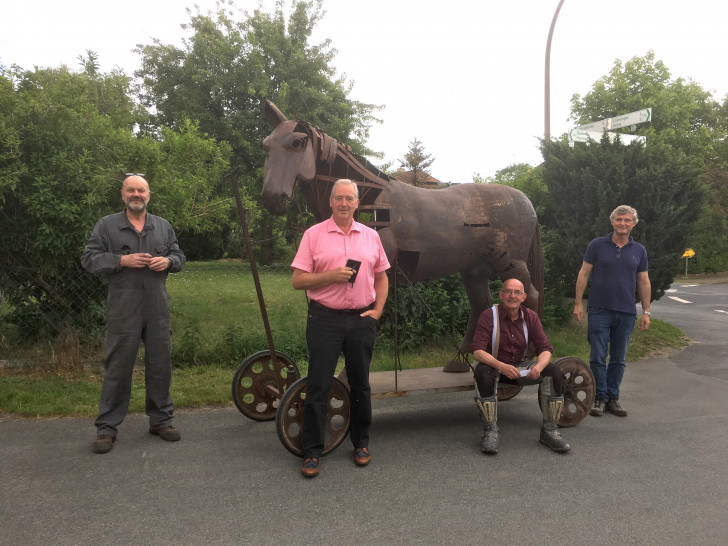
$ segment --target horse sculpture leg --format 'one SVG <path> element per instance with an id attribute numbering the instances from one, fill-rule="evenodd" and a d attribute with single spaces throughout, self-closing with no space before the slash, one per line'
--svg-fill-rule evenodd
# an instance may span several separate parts
<path id="1" fill-rule="evenodd" d="M 465 355 L 469 353 L 470 348 L 480 315 L 483 311 L 491 306 L 492 300 L 489 283 L 490 279 L 495 277 L 494 271 L 484 262 L 461 273 L 461 277 L 470 305 L 469 317 L 465 333 L 458 348 L 459 355 Z M 449 360 L 443 369 L 447 372 L 465 372 L 470 370 L 469 364 L 458 360 Z"/>

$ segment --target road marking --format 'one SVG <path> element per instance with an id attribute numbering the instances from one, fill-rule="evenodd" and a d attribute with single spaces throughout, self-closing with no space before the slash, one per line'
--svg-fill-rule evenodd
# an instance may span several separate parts
<path id="1" fill-rule="evenodd" d="M 715 310 L 715 312 L 728 314 L 728 311 L 724 310 Z"/>
<path id="2" fill-rule="evenodd" d="M 686 300 L 673 296 L 668 296 L 668 298 L 669 298 L 680 303 L 689 304 L 690 304 L 693 302 Z"/>
<path id="3" fill-rule="evenodd" d="M 677 292 L 677 289 L 670 289 L 666 290 L 666 293 L 673 293 Z"/>
<path id="4" fill-rule="evenodd" d="M 679 286 L 683 287 L 693 287 L 700 286 L 697 284 L 686 284 L 682 285 Z"/>

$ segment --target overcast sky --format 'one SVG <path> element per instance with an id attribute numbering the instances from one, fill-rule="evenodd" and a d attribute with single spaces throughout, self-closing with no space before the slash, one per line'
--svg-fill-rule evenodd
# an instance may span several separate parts
<path id="1" fill-rule="evenodd" d="M 368 0 L 364 2 L 325 1 L 326 16 L 318 26 L 314 43 L 329 37 L 338 53 L 333 65 L 355 85 L 349 98 L 386 107 L 378 114 L 384 123 L 373 127 L 368 145 L 394 161 L 402 158 L 416 136 L 435 160 L 429 171 L 441 181 L 470 182 L 474 173 L 489 176 L 513 163 L 540 164 L 539 139 L 544 135 L 544 70 L 547 35 L 559 0 Z M 574 93 L 587 94 L 596 80 L 608 73 L 617 58 L 624 62 L 653 50 L 675 77 L 694 80 L 721 102 L 728 92 L 727 52 L 728 4 L 725 0 L 565 0 L 556 24 L 551 51 L 551 134 L 555 137 L 569 130 L 570 98 Z M 0 63 L 26 68 L 67 66 L 80 71 L 77 58 L 88 50 L 97 51 L 103 72 L 119 67 L 129 76 L 139 67 L 139 56 L 131 51 L 138 44 L 150 44 L 154 38 L 179 46 L 186 33 L 179 27 L 190 20 L 184 8 L 199 5 L 203 12 L 215 8 L 215 0 L 126 0 L 117 3 L 104 0 L 18 0 L 4 2 L 0 19 Z M 258 0 L 236 0 L 237 7 L 253 11 L 258 5 Z M 263 1 L 264 11 L 272 12 L 273 0 Z"/>

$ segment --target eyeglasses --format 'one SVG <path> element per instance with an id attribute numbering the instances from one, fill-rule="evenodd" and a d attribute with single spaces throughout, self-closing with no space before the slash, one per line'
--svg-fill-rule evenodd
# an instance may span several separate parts
<path id="1" fill-rule="evenodd" d="M 524 292 L 519 290 L 506 289 L 502 289 L 501 292 L 506 295 L 509 295 L 520 296 L 524 294 Z"/>
<path id="2" fill-rule="evenodd" d="M 142 173 L 125 173 L 125 179 L 132 176 L 138 176 L 144 178 L 146 174 Z"/>

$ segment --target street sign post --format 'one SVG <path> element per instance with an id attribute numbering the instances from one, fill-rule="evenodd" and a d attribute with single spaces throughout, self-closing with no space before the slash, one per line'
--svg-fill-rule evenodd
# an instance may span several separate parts
<path id="1" fill-rule="evenodd" d="M 643 146 L 646 145 L 646 137 L 621 133 L 613 133 L 608 131 L 649 122 L 652 120 L 652 109 L 651 107 L 626 114 L 592 122 L 588 124 L 582 125 L 574 128 L 569 131 L 569 137 L 570 147 L 575 142 L 588 142 L 591 140 L 600 141 L 603 134 L 606 130 L 610 140 L 612 143 L 618 134 L 623 144 L 627 144 L 636 141 L 640 142 Z"/>
<path id="2" fill-rule="evenodd" d="M 694 250 L 690 248 L 687 248 L 682 256 L 682 258 L 685 258 L 685 278 L 689 277 L 688 276 L 688 260 L 694 256 L 695 254 Z"/>

